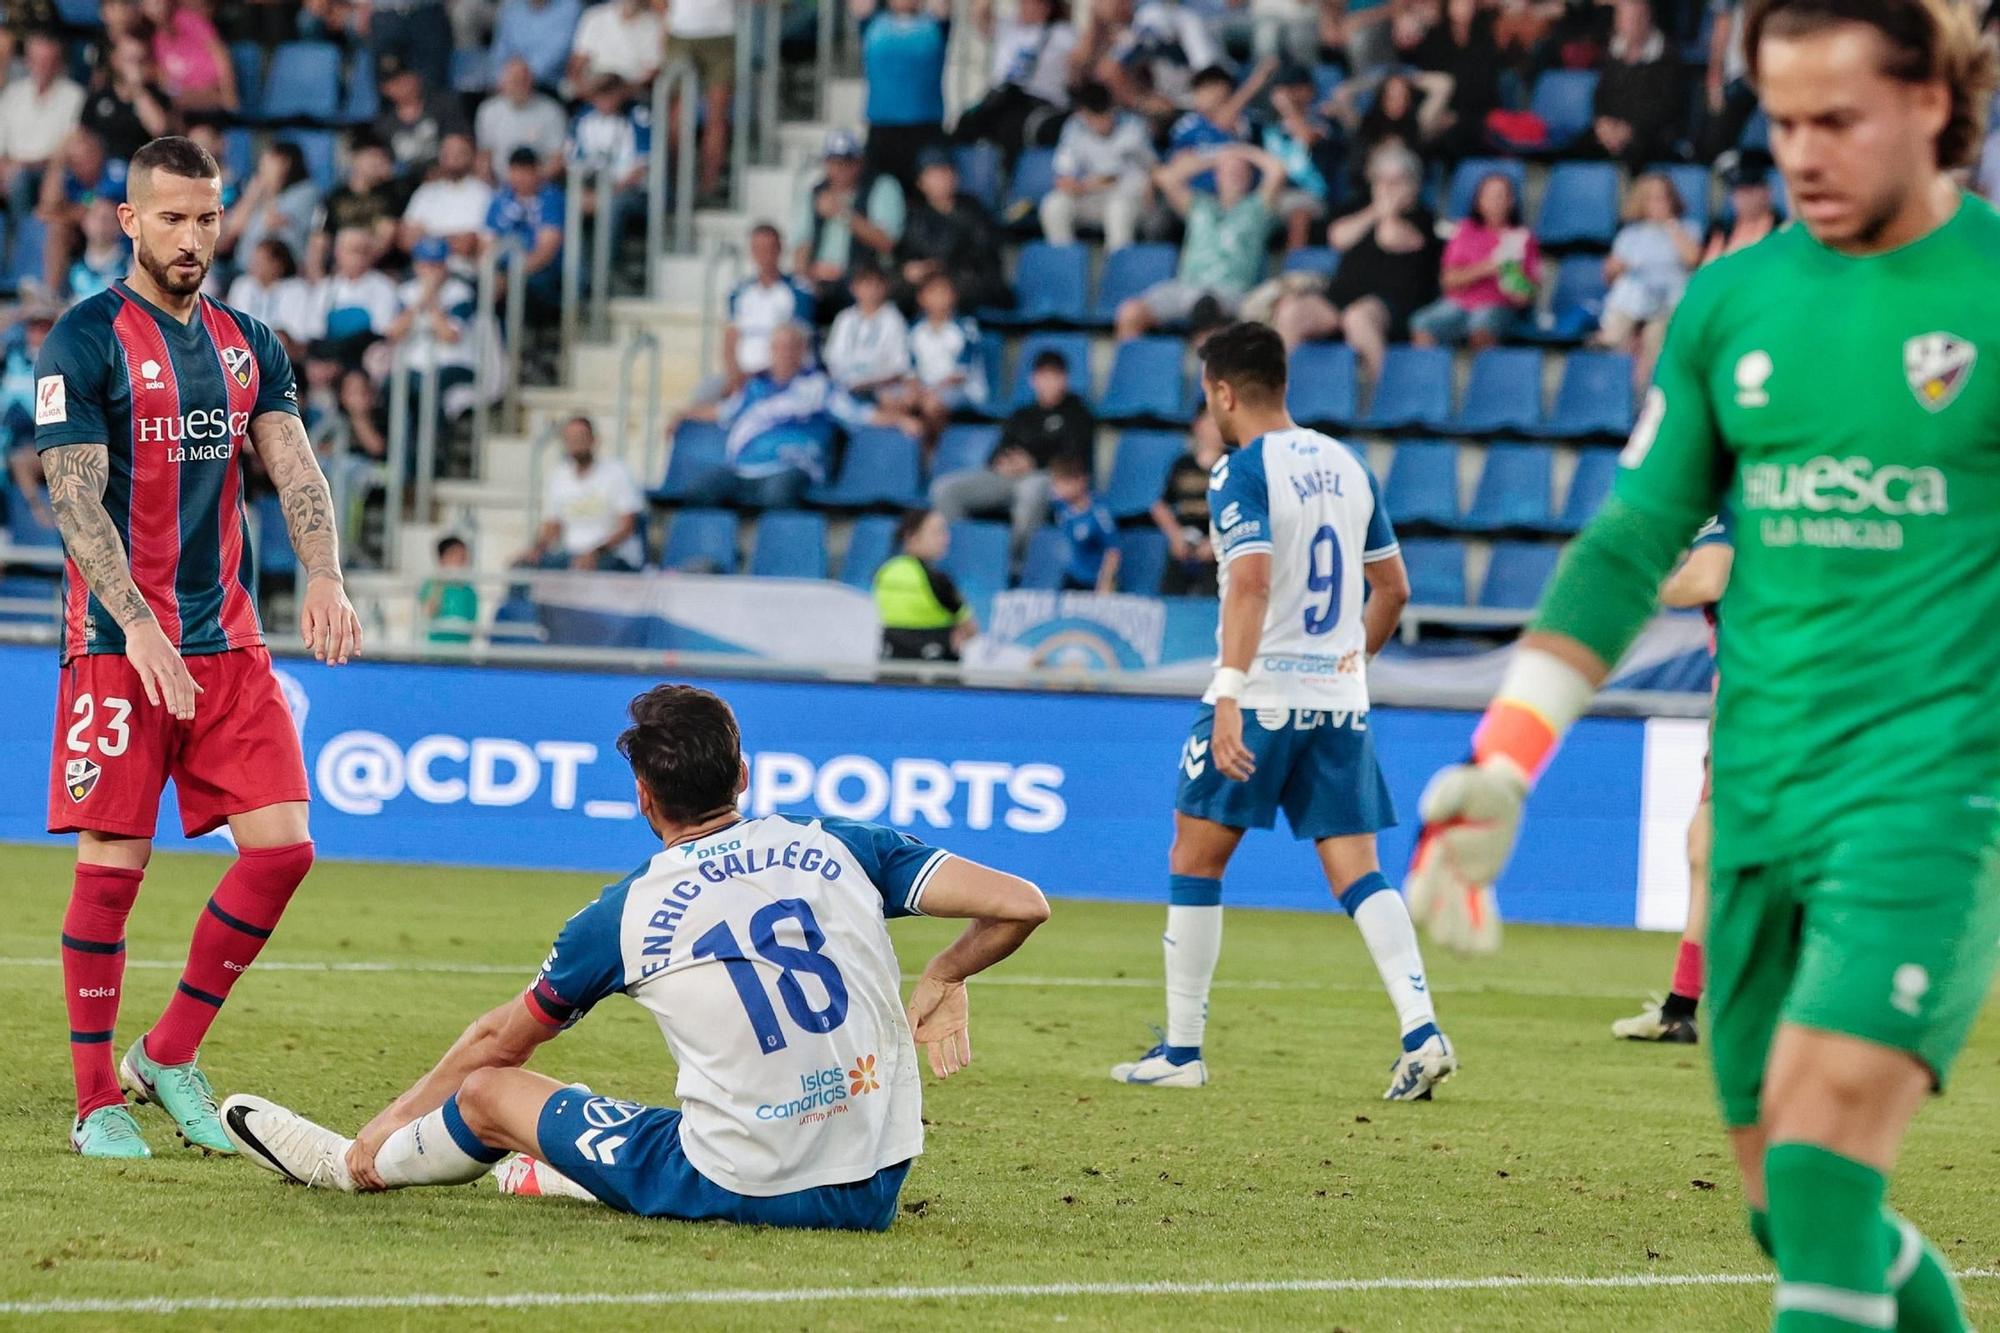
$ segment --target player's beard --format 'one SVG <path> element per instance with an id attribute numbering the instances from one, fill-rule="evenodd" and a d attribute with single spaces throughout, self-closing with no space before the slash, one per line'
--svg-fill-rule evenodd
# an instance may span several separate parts
<path id="1" fill-rule="evenodd" d="M 165 258 L 155 255 L 151 249 L 142 243 L 137 249 L 138 262 L 151 280 L 162 292 L 175 297 L 190 297 L 199 292 L 212 263 L 212 256 L 206 259 L 197 252 L 174 251 Z M 192 270 L 176 267 L 183 259 L 193 262 Z"/>

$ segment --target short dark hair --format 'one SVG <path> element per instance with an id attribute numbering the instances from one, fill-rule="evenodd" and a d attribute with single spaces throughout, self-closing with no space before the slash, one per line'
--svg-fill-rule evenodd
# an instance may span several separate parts
<path id="1" fill-rule="evenodd" d="M 282 279 L 290 279 L 297 276 L 299 269 L 297 258 L 288 243 L 276 236 L 268 236 L 258 242 L 257 250 L 271 255 L 279 265 Z"/>
<path id="2" fill-rule="evenodd" d="M 453 550 L 469 550 L 468 544 L 463 538 L 455 534 L 443 536 L 436 544 L 436 556 L 440 560 Z"/>
<path id="3" fill-rule="evenodd" d="M 894 534 L 894 548 L 899 551 L 928 519 L 934 511 L 928 508 L 917 508 L 906 511 L 898 520 Z"/>
<path id="4" fill-rule="evenodd" d="M 1030 366 L 1031 374 L 1051 369 L 1059 370 L 1068 378 L 1071 369 L 1067 359 L 1060 351 L 1046 348 L 1036 355 Z"/>
<path id="5" fill-rule="evenodd" d="M 661 684 L 634 698 L 629 705 L 631 724 L 617 738 L 617 748 L 653 799 L 659 815 L 683 826 L 735 804 L 743 762 L 740 732 L 734 714 L 725 701 L 710 691 L 687 685 Z"/>
<path id="6" fill-rule="evenodd" d="M 1111 92 L 1102 82 L 1091 81 L 1080 85 L 1072 95 L 1072 105 L 1075 110 L 1087 113 L 1100 115 L 1111 111 L 1114 105 Z"/>
<path id="7" fill-rule="evenodd" d="M 1207 85 L 1219 83 L 1235 89 L 1236 81 L 1229 71 L 1220 65 L 1208 65 L 1193 75 L 1190 86 L 1195 89 Z"/>
<path id="8" fill-rule="evenodd" d="M 514 148 L 508 156 L 507 163 L 509 168 L 526 166 L 540 170 L 541 158 L 532 146 L 524 144 Z"/>
<path id="9" fill-rule="evenodd" d="M 768 221 L 761 221 L 752 226 L 748 234 L 751 239 L 761 234 L 767 234 L 782 243 L 782 233 L 776 225 Z"/>
<path id="10" fill-rule="evenodd" d="M 182 135 L 157 137 L 141 147 L 129 160 L 128 179 L 150 185 L 150 173 L 157 171 L 188 179 L 219 179 L 223 172 L 214 157 L 198 143 Z"/>
<path id="11" fill-rule="evenodd" d="M 1241 397 L 1283 399 L 1287 383 L 1287 362 L 1284 344 L 1276 331 L 1266 324 L 1249 321 L 1239 321 L 1216 330 L 1203 341 L 1201 351 L 1206 377 L 1216 383 L 1227 383 Z"/>
<path id="12" fill-rule="evenodd" d="M 1072 453 L 1063 453 L 1054 457 L 1048 465 L 1048 471 L 1052 477 L 1062 477 L 1081 478 L 1087 481 L 1092 480 L 1092 468 L 1084 458 Z"/>

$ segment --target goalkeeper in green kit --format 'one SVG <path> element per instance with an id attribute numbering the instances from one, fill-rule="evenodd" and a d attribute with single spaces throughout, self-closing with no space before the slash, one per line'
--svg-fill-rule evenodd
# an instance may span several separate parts
<path id="1" fill-rule="evenodd" d="M 1957 1293 L 1936 1249 L 1885 1206 L 1886 1176 L 1926 1094 L 1942 1088 L 1992 981 L 2000 937 L 2000 215 L 1947 175 L 1978 153 L 1994 72 L 1967 16 L 1945 0 L 1750 0 L 1744 38 L 1798 224 L 1701 270 L 1686 288 L 1610 502 L 1569 551 L 1473 740 L 1473 761 L 1438 774 L 1421 803 L 1426 826 L 1409 886 L 1413 910 L 1443 942 L 1480 951 L 1499 945 L 1492 887 L 1510 853 L 1529 786 L 1651 612 L 1660 579 L 1710 513 L 1731 516 L 1737 557 L 1724 602 L 1715 739 L 1712 912 L 1707 949 L 1713 1067 L 1759 1244 L 1776 1260 L 1775 1329 L 1964 1329 Z"/>

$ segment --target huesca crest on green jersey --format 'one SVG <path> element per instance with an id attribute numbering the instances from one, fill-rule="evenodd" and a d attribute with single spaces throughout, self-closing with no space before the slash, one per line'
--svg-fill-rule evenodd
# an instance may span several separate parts
<path id="1" fill-rule="evenodd" d="M 1969 379 L 1977 358 L 1977 347 L 1969 341 L 1946 332 L 1934 332 L 1910 338 L 1903 347 L 1907 382 L 1918 402 L 1932 413 L 1941 412 L 1958 397 Z"/>

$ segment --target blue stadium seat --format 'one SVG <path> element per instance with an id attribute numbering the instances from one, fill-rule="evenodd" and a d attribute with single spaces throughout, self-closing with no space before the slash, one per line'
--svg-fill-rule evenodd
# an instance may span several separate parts
<path id="1" fill-rule="evenodd" d="M 895 427 L 865 427 L 855 432 L 848 440 L 837 477 L 832 484 L 815 488 L 807 497 L 812 504 L 855 509 L 884 505 L 906 509 L 922 502 L 920 451 L 916 441 Z"/>
<path id="2" fill-rule="evenodd" d="M 757 521 L 749 572 L 755 576 L 801 579 L 824 579 L 827 575 L 826 543 L 827 525 L 823 515 L 795 512 L 767 512 Z"/>
<path id="3" fill-rule="evenodd" d="M 847 549 L 842 561 L 840 579 L 846 584 L 864 589 L 872 587 L 875 572 L 894 554 L 894 536 L 898 518 L 882 515 L 869 515 L 858 518 L 851 529 Z"/>
<path id="4" fill-rule="evenodd" d="M 1542 425 L 1542 356 L 1537 349 L 1500 347 L 1483 350 L 1474 356 L 1462 410 L 1454 417 L 1445 420 L 1431 419 L 1427 424 L 1444 431 L 1470 434 L 1528 430 Z"/>
<path id="5" fill-rule="evenodd" d="M 239 126 L 223 131 L 223 163 L 229 174 L 240 182 L 246 181 L 254 172 L 256 164 L 256 145 L 254 132 L 247 128 Z"/>
<path id="6" fill-rule="evenodd" d="M 1065 533 L 1058 527 L 1051 525 L 1039 528 L 1032 533 L 1025 551 L 1019 586 L 1028 590 L 1053 591 L 1061 588 L 1065 569 L 1070 555 L 1070 543 Z"/>
<path id="7" fill-rule="evenodd" d="M 738 565 L 738 519 L 734 513 L 716 509 L 692 508 L 681 510 L 671 519 L 661 564 L 664 569 L 723 574 L 735 573 Z"/>
<path id="8" fill-rule="evenodd" d="M 1552 452 L 1547 445 L 1503 444 L 1486 448 L 1484 469 L 1472 503 L 1460 523 L 1466 529 L 1485 532 L 1545 530 L 1551 522 Z"/>
<path id="9" fill-rule="evenodd" d="M 1495 542 L 1491 550 L 1491 556 L 1477 605 L 1485 609 L 1530 610 L 1535 608 L 1561 554 L 1561 546 L 1548 542 Z"/>
<path id="10" fill-rule="evenodd" d="M 55 527 L 43 524 L 26 504 L 17 501 L 8 507 L 10 540 L 16 545 L 35 548 L 58 549 L 62 546 L 61 534 Z"/>
<path id="11" fill-rule="evenodd" d="M 541 625 L 538 609 L 523 587 L 512 589 L 496 610 L 488 630 L 489 642 L 500 644 L 541 643 L 547 640 L 547 630 Z"/>
<path id="12" fill-rule="evenodd" d="M 1345 67 L 1338 64 L 1318 64 L 1313 67 L 1312 74 L 1314 86 L 1314 105 L 1322 105 L 1333 96 L 1345 79 Z"/>
<path id="13" fill-rule="evenodd" d="M 1184 346 L 1180 339 L 1169 337 L 1143 337 L 1118 343 L 1098 418 L 1115 422 L 1150 420 L 1166 422 L 1185 421 Z"/>
<path id="14" fill-rule="evenodd" d="M 16 288 L 23 279 L 41 280 L 43 272 L 45 225 L 39 217 L 29 214 L 14 219 L 7 255 L 7 286 Z"/>
<path id="15" fill-rule="evenodd" d="M 1058 246 L 1036 240 L 1021 247 L 1014 282 L 1016 305 L 1012 310 L 980 311 L 981 321 L 1005 325 L 1080 324 L 1085 318 L 1088 265 L 1088 250 L 1080 243 Z"/>
<path id="16" fill-rule="evenodd" d="M 953 158 L 959 177 L 961 191 L 972 195 L 989 210 L 996 209 L 1000 202 L 1002 163 L 998 148 L 990 142 L 980 142 L 954 147 Z"/>
<path id="17" fill-rule="evenodd" d="M 1579 139 L 1593 124 L 1593 100 L 1598 78 L 1596 71 L 1578 70 L 1552 70 L 1541 75 L 1532 94 L 1529 109 L 1542 118 L 1548 128 L 1548 147 L 1561 150 Z"/>
<path id="18" fill-rule="evenodd" d="M 1517 198 L 1525 200 L 1526 167 L 1519 159 L 1492 157 L 1476 157 L 1462 160 L 1452 174 L 1447 199 L 1447 216 L 1454 220 L 1462 218 L 1469 212 L 1479 182 L 1494 173 L 1506 175 L 1513 182 Z"/>
<path id="19" fill-rule="evenodd" d="M 1411 602 L 1416 605 L 1430 607 L 1461 607 L 1466 604 L 1465 545 L 1460 540 L 1439 538 L 1418 538 L 1401 542 L 1400 547 L 1411 581 Z"/>
<path id="20" fill-rule="evenodd" d="M 1624 354 L 1605 351 L 1574 351 L 1567 356 L 1553 411 L 1548 421 L 1533 433 L 1554 438 L 1576 439 L 1603 436 L 1623 436 L 1630 430 L 1634 416 L 1632 359 Z"/>
<path id="21" fill-rule="evenodd" d="M 1418 426 L 1427 421 L 1449 420 L 1451 413 L 1451 385 L 1452 353 L 1446 348 L 1389 347 L 1370 409 L 1355 423 L 1366 428 L 1389 430 Z"/>
<path id="22" fill-rule="evenodd" d="M 1144 515 L 1162 495 L 1168 473 L 1174 463 L 1186 450 L 1185 437 L 1177 432 L 1136 430 L 1124 432 L 1117 443 L 1109 480 L 1098 499 L 1117 520 Z"/>
<path id="23" fill-rule="evenodd" d="M 1707 167 L 1699 164 L 1667 163 L 1648 167 L 1646 171 L 1664 174 L 1672 181 L 1685 209 L 1684 220 L 1697 237 L 1705 234 L 1710 215 L 1710 175 Z"/>
<path id="24" fill-rule="evenodd" d="M 265 83 L 265 51 L 259 43 L 248 41 L 229 43 L 229 54 L 235 75 L 239 98 L 238 114 L 243 120 L 254 121 L 262 117 L 262 93 Z"/>
<path id="25" fill-rule="evenodd" d="M 1738 141 L 1738 147 L 1746 151 L 1769 152 L 1769 123 L 1767 115 L 1760 106 L 1747 121 Z"/>
<path id="26" fill-rule="evenodd" d="M 1545 246 L 1589 245 L 1609 247 L 1619 227 L 1619 168 L 1610 163 L 1588 162 L 1561 162 L 1551 168 L 1535 227 L 1537 238 Z"/>
<path id="27" fill-rule="evenodd" d="M 276 137 L 296 144 L 302 152 L 310 176 L 324 193 L 331 193 L 338 185 L 336 132 L 330 129 L 287 130 Z"/>
<path id="28" fill-rule="evenodd" d="M 977 520 L 959 520 L 952 523 L 949 551 L 941 563 L 943 568 L 968 596 L 1001 591 L 1007 587 L 1011 537 L 1005 523 Z"/>
<path id="29" fill-rule="evenodd" d="M 1302 423 L 1318 425 L 1345 425 L 1358 417 L 1358 389 L 1355 355 L 1346 343 L 1314 342 L 1299 345 L 1291 354 L 1288 375 L 1287 404 L 1293 419 Z"/>
<path id="30" fill-rule="evenodd" d="M 1607 291 L 1601 256 L 1573 255 L 1563 258 L 1557 265 L 1546 322 L 1534 330 L 1534 336 L 1545 342 L 1569 344 L 1579 341 L 1595 330 L 1601 318 L 1603 301 Z"/>
<path id="31" fill-rule="evenodd" d="M 257 543 L 255 550 L 259 579 L 292 578 L 297 572 L 297 558 L 288 533 L 287 520 L 275 493 L 261 496 L 254 505 Z"/>
<path id="32" fill-rule="evenodd" d="M 23 573 L 0 575 L 0 602 L 17 602 L 22 604 L 21 610 L 0 610 L 0 623 L 50 623 L 58 614 L 59 581 L 52 577 Z"/>
<path id="33" fill-rule="evenodd" d="M 682 423 L 674 435 L 664 479 L 650 495 L 654 500 L 677 503 L 685 499 L 689 486 L 697 479 L 723 464 L 726 458 L 726 436 L 721 427 L 712 423 L 689 421 Z"/>
<path id="34" fill-rule="evenodd" d="M 279 44 L 272 52 L 266 70 L 260 117 L 267 121 L 305 121 L 319 125 L 339 119 L 342 76 L 340 49 L 330 42 L 296 41 Z"/>
<path id="35" fill-rule="evenodd" d="M 1156 243 L 1132 244 L 1110 252 L 1106 256 L 1092 310 L 1093 323 L 1106 326 L 1111 324 L 1120 303 L 1175 275 L 1179 251 L 1172 245 Z"/>
<path id="36" fill-rule="evenodd" d="M 490 91 L 494 82 L 490 68 L 490 50 L 487 46 L 456 47 L 451 55 L 450 74 L 453 89 L 459 93 L 478 94 Z"/>
<path id="37" fill-rule="evenodd" d="M 371 123 L 379 112 L 380 102 L 372 53 L 365 49 L 357 49 L 348 62 L 345 80 L 345 90 L 339 119 L 350 125 L 365 125 Z"/>
<path id="38" fill-rule="evenodd" d="M 102 24 L 100 0 L 56 0 L 56 13 L 61 22 L 72 26 L 98 28 Z"/>
<path id="39" fill-rule="evenodd" d="M 1006 210 L 1025 205 L 1032 217 L 1034 208 L 1054 187 L 1053 159 L 1054 149 L 1046 147 L 1032 147 L 1024 150 L 1016 164 L 1006 197 Z"/>
<path id="40" fill-rule="evenodd" d="M 1285 273 L 1301 272 L 1331 277 L 1339 265 L 1341 253 L 1326 246 L 1306 246 L 1288 252 L 1284 257 L 1282 269 Z"/>
<path id="41" fill-rule="evenodd" d="M 1155 525 L 1122 532 L 1116 538 L 1121 561 L 1116 584 L 1119 591 L 1144 596 L 1158 596 L 1168 560 L 1168 545 L 1165 535 Z"/>
<path id="42" fill-rule="evenodd" d="M 1547 527 L 1550 532 L 1577 533 L 1610 496 L 1618 471 L 1618 455 L 1614 450 L 1594 449 L 1581 452 L 1563 507 Z"/>
<path id="43" fill-rule="evenodd" d="M 997 331 L 989 329 L 982 332 L 977 353 L 983 368 L 989 391 L 985 404 L 969 408 L 971 414 L 991 418 L 1004 417 L 1011 409 L 1011 405 L 998 390 L 1006 383 L 1003 374 L 1006 349 L 1005 337 Z"/>
<path id="44" fill-rule="evenodd" d="M 931 475 L 934 479 L 960 471 L 984 469 L 998 440 L 1000 432 L 997 426 L 957 424 L 947 426 L 942 433 L 933 458 Z"/>
<path id="45" fill-rule="evenodd" d="M 1457 446 L 1445 442 L 1425 441 L 1397 443 L 1383 491 L 1383 504 L 1393 525 L 1400 531 L 1447 530 L 1458 527 L 1460 515 Z"/>
<path id="46" fill-rule="evenodd" d="M 1089 338 L 1082 333 L 1055 333 L 1045 332 L 1029 335 L 1019 346 L 1013 393 L 1006 403 L 1005 411 L 1029 404 L 1034 399 L 1030 381 L 1032 365 L 1037 356 L 1045 350 L 1054 350 L 1063 356 L 1069 367 L 1072 390 L 1088 402 L 1093 398 L 1089 356 Z"/>

